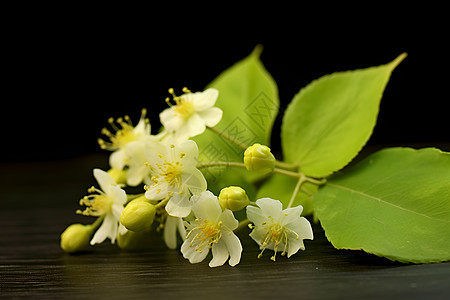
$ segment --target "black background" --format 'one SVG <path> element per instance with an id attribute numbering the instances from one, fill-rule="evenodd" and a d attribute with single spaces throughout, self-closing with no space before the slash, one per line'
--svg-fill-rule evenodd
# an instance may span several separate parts
<path id="1" fill-rule="evenodd" d="M 133 120 L 138 121 L 141 108 L 148 108 L 153 131 L 159 128 L 158 113 L 167 106 L 164 101 L 170 86 L 180 93 L 184 85 L 195 91 L 201 90 L 221 72 L 249 54 L 258 43 L 265 47 L 260 58 L 278 84 L 282 110 L 299 89 L 318 77 L 334 72 L 385 64 L 404 52 L 409 54 L 394 72 L 384 94 L 377 125 L 369 144 L 437 143 L 450 141 L 448 122 L 448 23 L 440 13 L 443 8 L 416 9 L 409 11 L 405 8 L 394 10 L 390 7 L 362 8 L 355 7 L 345 12 L 336 11 L 326 15 L 317 8 L 296 7 L 243 11 L 238 7 L 228 8 L 222 16 L 220 5 L 205 12 L 175 11 L 171 9 L 107 7 L 40 7 L 13 9 L 4 30 L 3 59 L 4 87 L 2 113 L 2 161 L 22 161 L 62 159 L 100 151 L 96 141 L 108 118 L 130 115 Z M 280 146 L 276 133 L 272 144 L 276 148 Z M 279 126 L 280 116 L 275 128 Z"/>

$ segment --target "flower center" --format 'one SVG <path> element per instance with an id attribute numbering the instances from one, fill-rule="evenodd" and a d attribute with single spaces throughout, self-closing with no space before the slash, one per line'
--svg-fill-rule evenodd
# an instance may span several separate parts
<path id="1" fill-rule="evenodd" d="M 195 246 L 195 251 L 202 252 L 205 248 L 209 250 L 212 246 L 212 244 L 216 243 L 220 240 L 221 236 L 221 232 L 220 227 L 222 226 L 222 222 L 216 223 L 206 220 L 204 220 L 201 224 L 192 229 L 188 234 L 186 238 L 188 238 L 192 232 L 196 231 L 197 232 L 190 244 L 191 247 Z M 194 221 L 199 222 L 199 218 Z"/>
<path id="2" fill-rule="evenodd" d="M 77 210 L 77 213 L 89 216 L 101 216 L 107 214 L 111 209 L 113 203 L 112 199 L 105 194 L 101 191 L 91 187 L 87 192 L 99 192 L 99 194 L 92 195 L 86 196 L 80 200 L 79 204 L 86 206 L 85 211 Z"/>
<path id="3" fill-rule="evenodd" d="M 183 172 L 183 165 L 180 161 L 174 160 L 170 161 L 166 160 L 164 155 L 158 153 L 158 157 L 164 161 L 161 163 L 156 163 L 153 165 L 146 163 L 146 165 L 150 167 L 155 175 L 150 179 L 154 182 L 154 186 L 158 185 L 160 181 L 166 182 L 171 186 L 175 186 L 179 188 L 181 184 L 181 175 Z M 186 154 L 182 153 L 179 158 L 183 158 Z M 175 146 L 171 145 L 171 149 L 173 150 Z"/>
<path id="4" fill-rule="evenodd" d="M 109 118 L 108 122 L 112 128 L 115 132 L 115 134 L 110 131 L 106 127 L 102 129 L 101 133 L 107 137 L 111 141 L 107 142 L 102 139 L 98 139 L 98 143 L 102 149 L 106 149 L 112 151 L 116 150 L 135 140 L 139 137 L 134 131 L 134 127 L 128 115 L 123 118 L 118 118 L 115 122 L 113 118 Z M 148 119 L 145 119 L 146 111 L 147 110 L 143 109 L 141 114 L 141 118 L 148 122 Z"/>
<path id="5" fill-rule="evenodd" d="M 284 248 L 281 254 L 283 257 L 286 253 L 288 246 L 288 241 L 289 241 L 288 237 L 289 233 L 293 232 L 297 237 L 298 240 L 298 235 L 294 232 L 288 229 L 277 222 L 274 222 L 270 224 L 263 224 L 265 229 L 265 233 L 262 238 L 261 245 L 262 252 L 257 257 L 261 258 L 264 251 L 267 247 L 273 243 L 274 254 L 271 258 L 274 262 L 276 259 L 276 254 L 278 250 L 278 246 L 284 242 Z"/>
<path id="6" fill-rule="evenodd" d="M 181 165 L 180 162 L 176 161 L 176 162 L 165 163 L 163 167 L 160 169 L 161 171 L 160 175 L 164 177 L 164 181 L 168 182 L 171 185 L 177 185 L 177 187 L 180 181 L 181 173 L 182 173 L 181 169 Z"/>
<path id="7" fill-rule="evenodd" d="M 176 103 L 176 106 L 174 106 L 174 110 L 185 119 L 189 118 L 193 113 L 195 111 L 193 103 L 181 97 L 177 97 L 173 99 Z"/>
<path id="8" fill-rule="evenodd" d="M 169 92 L 172 96 L 175 103 L 175 105 L 174 105 L 170 102 L 170 98 L 166 98 L 165 100 L 168 105 L 174 109 L 176 113 L 180 115 L 183 119 L 188 119 L 195 111 L 195 109 L 193 103 L 184 97 L 182 96 L 177 96 L 172 88 L 171 89 L 170 87 Z M 186 93 L 190 93 L 192 92 L 188 89 L 183 87 L 183 92 Z"/>

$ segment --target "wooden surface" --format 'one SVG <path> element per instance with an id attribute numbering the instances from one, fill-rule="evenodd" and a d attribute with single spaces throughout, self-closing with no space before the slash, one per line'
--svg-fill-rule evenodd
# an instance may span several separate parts
<path id="1" fill-rule="evenodd" d="M 90 222 L 88 218 L 75 215 L 78 199 L 84 195 L 87 188 L 95 183 L 91 171 L 93 167 L 107 168 L 104 155 L 93 155 L 65 161 L 0 165 L 0 199 L 1 203 L 0 224 L 0 298 L 63 299 L 99 298 L 116 299 L 148 298 L 153 299 L 190 299 L 209 296 L 219 299 L 265 299 L 289 296 L 298 299 L 447 299 L 450 292 L 450 263 L 412 265 L 396 263 L 357 251 L 337 251 L 330 245 L 319 225 L 314 227 L 315 241 L 306 241 L 306 250 L 288 259 L 280 256 L 275 263 L 269 260 L 270 252 L 257 260 L 258 247 L 247 235 L 248 231 L 240 233 L 244 251 L 241 263 L 235 267 L 208 268 L 207 261 L 192 266 L 178 251 L 167 250 L 158 238 L 148 252 L 126 252 L 106 243 L 83 255 L 67 255 L 59 249 L 59 234 L 72 222 Z"/>

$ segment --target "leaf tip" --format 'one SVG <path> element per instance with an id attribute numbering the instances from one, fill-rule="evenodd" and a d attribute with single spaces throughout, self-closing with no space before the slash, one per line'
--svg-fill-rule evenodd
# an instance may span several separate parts
<path id="1" fill-rule="evenodd" d="M 261 54 L 263 50 L 263 45 L 261 44 L 257 44 L 251 54 L 251 56 L 255 57 L 255 58 L 259 59 Z"/>
<path id="2" fill-rule="evenodd" d="M 390 63 L 392 67 L 392 69 L 394 69 L 406 58 L 408 54 L 405 52 L 404 52 L 401 54 L 395 59 Z"/>

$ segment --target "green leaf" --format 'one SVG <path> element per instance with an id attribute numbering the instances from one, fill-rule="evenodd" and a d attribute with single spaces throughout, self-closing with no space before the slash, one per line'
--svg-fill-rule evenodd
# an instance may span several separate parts
<path id="1" fill-rule="evenodd" d="M 351 71 L 339 72 L 324 76 L 314 81 L 304 88 L 293 98 L 284 115 L 281 131 L 281 136 L 284 156 L 286 161 L 299 164 L 301 172 L 312 177 L 324 177 L 344 167 L 357 155 L 370 137 L 375 126 L 381 98 L 392 71 L 406 56 L 405 52 L 390 63 L 376 67 Z"/>
<path id="2" fill-rule="evenodd" d="M 286 208 L 292 196 L 292 194 L 298 181 L 298 179 L 293 178 L 278 174 L 274 174 L 262 184 L 257 193 L 256 199 L 267 197 L 278 200 L 282 202 L 284 207 Z M 317 192 L 318 186 L 308 182 L 304 182 L 300 190 L 297 194 L 292 206 L 303 205 L 303 210 L 302 215 L 308 215 L 312 214 L 313 210 L 312 196 Z"/>
<path id="3" fill-rule="evenodd" d="M 393 148 L 380 151 L 363 160 L 358 164 L 331 177 L 325 186 L 320 188 L 314 199 L 315 212 L 321 223 L 330 242 L 338 249 L 360 249 L 376 255 L 403 262 L 426 263 L 450 260 L 450 154 L 431 148 L 416 150 L 408 148 Z"/>
<path id="4" fill-rule="evenodd" d="M 213 128 L 219 132 L 234 139 L 247 146 L 257 142 L 269 146 L 273 123 L 278 112 L 279 102 L 277 85 L 271 76 L 264 67 L 259 58 L 262 48 L 257 46 L 250 55 L 223 72 L 206 87 L 216 88 L 219 92 L 219 96 L 215 105 L 223 110 L 223 119 Z M 235 161 L 242 162 L 244 150 L 215 133 L 209 130 L 194 139 L 199 146 L 199 155 L 198 159 L 201 163 L 213 161 Z M 230 171 L 231 169 L 216 168 L 207 170 L 205 175 L 210 175 L 208 183 L 214 182 L 223 175 L 224 171 Z"/>

